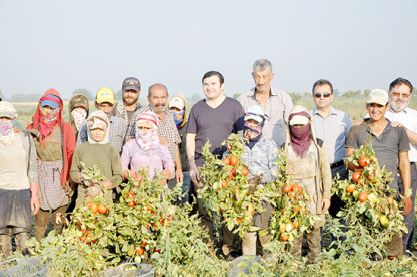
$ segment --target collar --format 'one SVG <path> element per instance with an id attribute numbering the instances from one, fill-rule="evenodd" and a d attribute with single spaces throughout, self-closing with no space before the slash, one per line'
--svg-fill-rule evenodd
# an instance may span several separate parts
<path id="1" fill-rule="evenodd" d="M 340 111 L 336 109 L 332 106 L 330 108 L 330 114 L 328 115 L 337 115 L 341 114 L 341 111 Z M 318 113 L 320 112 L 315 108 L 312 110 L 312 114 L 314 115 L 318 115 L 322 116 Z"/>
<path id="2" fill-rule="evenodd" d="M 273 87 L 271 87 L 270 94 L 270 96 L 278 96 L 279 92 L 278 89 L 277 89 Z M 256 87 L 253 87 L 249 92 L 247 96 L 250 97 L 255 97 L 255 95 Z"/>
<path id="3" fill-rule="evenodd" d="M 392 127 L 391 121 L 389 119 L 385 118 L 387 121 L 388 122 L 386 126 L 381 134 L 382 135 L 386 132 L 390 130 Z M 365 118 L 363 124 L 365 124 L 367 130 L 371 135 L 372 133 L 372 131 L 369 125 L 369 121 L 371 120 L 370 118 L 366 118 L 366 120 Z"/>

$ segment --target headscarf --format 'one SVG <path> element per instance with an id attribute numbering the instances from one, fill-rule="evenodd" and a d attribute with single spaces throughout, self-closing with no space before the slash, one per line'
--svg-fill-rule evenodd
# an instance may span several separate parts
<path id="1" fill-rule="evenodd" d="M 89 114 L 89 103 L 87 97 L 83 95 L 79 94 L 73 96 L 72 97 L 69 102 L 69 108 L 70 122 L 73 127 L 78 131 L 82 124 L 86 119 Z"/>
<path id="2" fill-rule="evenodd" d="M 27 126 L 27 129 L 34 129 L 40 132 L 40 143 L 44 145 L 45 138 L 51 134 L 54 127 L 59 126 L 62 130 L 63 123 L 62 114 L 62 110 L 63 104 L 60 93 L 56 90 L 51 88 L 45 91 L 43 95 L 39 101 L 36 111 L 32 118 L 32 123 Z M 50 103 L 55 103 L 59 105 L 50 116 L 44 117 L 41 111 L 42 102 L 46 101 Z"/>
<path id="3" fill-rule="evenodd" d="M 252 148 L 259 140 L 262 136 L 262 131 L 264 124 L 265 120 L 265 116 L 263 111 L 261 107 L 259 105 L 255 105 L 250 107 L 244 117 L 244 138 L 246 139 L 246 143 L 252 150 Z M 253 120 L 259 123 L 255 126 L 249 126 L 251 125 L 247 124 L 248 120 Z"/>
<path id="4" fill-rule="evenodd" d="M 310 122 L 311 116 L 305 111 L 300 111 L 302 112 L 291 113 L 289 117 L 290 127 L 289 126 L 290 136 L 290 143 L 295 153 L 302 157 L 306 152 L 311 144 L 311 126 Z M 308 123 L 303 126 L 297 128 L 292 125 L 299 123 L 291 119 L 302 119 L 304 117 L 308 120 L 302 120 Z"/>
<path id="5" fill-rule="evenodd" d="M 138 115 L 135 125 L 135 138 L 138 144 L 143 150 L 147 150 L 156 149 L 160 144 L 159 140 L 158 131 L 158 117 L 153 111 L 148 111 Z M 145 132 L 138 127 L 143 126 L 143 124 L 151 126 L 151 129 Z"/>
<path id="6" fill-rule="evenodd" d="M 0 122 L 0 142 L 7 145 L 13 142 L 17 136 L 13 129 L 13 125 L 15 118 L 16 120 L 17 115 L 16 111 L 14 107 L 11 103 L 5 101 L 1 101 L 0 104 L 0 117 L 7 117 L 11 119 L 10 121 L 2 122 Z"/>
<path id="7" fill-rule="evenodd" d="M 109 142 L 109 125 L 110 123 L 108 117 L 104 112 L 100 110 L 97 110 L 90 114 L 91 115 L 87 118 L 88 136 L 88 142 L 91 144 L 105 144 Z M 101 129 L 105 131 L 105 135 L 103 139 L 99 142 L 95 141 L 92 137 L 91 130 L 95 130 L 93 129 Z"/>

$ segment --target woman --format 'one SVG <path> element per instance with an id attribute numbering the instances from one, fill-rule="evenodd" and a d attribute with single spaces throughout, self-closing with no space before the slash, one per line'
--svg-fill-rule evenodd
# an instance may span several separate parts
<path id="1" fill-rule="evenodd" d="M 33 135 L 37 153 L 39 170 L 40 198 L 40 209 L 35 218 L 35 236 L 37 240 L 44 238 L 49 220 L 49 215 L 52 214 L 52 223 L 57 234 L 61 234 L 65 218 L 65 214 L 69 200 L 69 188 L 68 184 L 69 176 L 69 169 L 71 165 L 72 156 L 75 148 L 75 134 L 70 124 L 64 122 L 62 117 L 63 103 L 59 92 L 54 89 L 48 89 L 40 99 L 31 124 L 27 126 L 28 131 Z"/>
<path id="2" fill-rule="evenodd" d="M 276 162 L 277 154 L 277 147 L 275 142 L 271 139 L 267 139 L 262 136 L 262 131 L 265 119 L 265 116 L 260 106 L 256 105 L 249 108 L 244 118 L 244 133 L 245 143 L 244 152 L 242 156 L 242 160 L 247 166 L 250 174 L 251 180 L 261 177 L 259 182 L 261 185 L 269 182 L 273 182 L 276 177 L 276 166 L 273 164 Z M 261 245 L 259 248 L 263 251 L 263 247 L 269 240 L 266 230 L 268 227 L 268 223 L 272 213 L 273 208 L 268 202 L 264 206 L 265 210 L 262 214 L 256 213 L 254 220 L 255 226 L 259 228 L 259 231 L 255 232 L 249 232 L 244 235 L 242 239 L 242 251 L 243 255 L 256 255 L 256 243 L 258 238 Z"/>
<path id="3" fill-rule="evenodd" d="M 85 121 L 89 113 L 89 103 L 87 98 L 83 95 L 78 94 L 73 96 L 72 97 L 69 102 L 69 113 L 70 123 L 74 130 L 76 135 L 76 139 L 78 137 L 78 133 L 82 125 Z"/>
<path id="4" fill-rule="evenodd" d="M 124 145 L 121 160 L 122 161 L 123 177 L 127 179 L 130 176 L 137 178 L 137 170 L 143 168 L 147 169 L 148 175 L 151 179 L 158 173 L 162 173 L 165 178 L 168 179 L 172 178 L 174 171 L 174 165 L 167 146 L 160 144 L 158 133 L 158 124 L 157 115 L 150 111 L 139 114 L 135 126 L 136 130 L 135 135 L 135 139 L 130 140 Z"/>
<path id="5" fill-rule="evenodd" d="M 321 241 L 320 228 L 325 224 L 325 214 L 330 206 L 331 186 L 332 181 L 330 165 L 327 158 L 326 154 L 321 147 L 322 141 L 316 140 L 312 132 L 311 117 L 307 111 L 303 106 L 297 105 L 292 110 L 289 117 L 289 133 L 284 148 L 287 158 L 287 174 L 292 178 L 293 182 L 302 185 L 309 197 L 309 201 L 305 204 L 312 215 L 316 215 L 317 221 L 311 232 L 307 234 L 308 256 L 309 262 L 314 262 L 319 255 L 321 250 Z M 294 241 L 292 251 L 294 255 L 301 255 L 301 248 L 302 236 Z"/>
<path id="6" fill-rule="evenodd" d="M 39 196 L 38 169 L 36 161 L 36 150 L 31 136 L 26 132 L 17 131 L 13 127 L 17 116 L 15 108 L 8 102 L 2 101 L 0 104 L 0 240 L 1 252 L 6 258 L 12 255 L 12 247 L 11 240 L 14 235 L 17 249 L 24 252 L 26 248 L 26 242 L 30 237 L 32 220 L 31 213 L 36 214 L 39 209 Z"/>
<path id="7" fill-rule="evenodd" d="M 96 110 L 87 118 L 87 129 L 88 141 L 77 146 L 73 157 L 73 161 L 70 173 L 72 180 L 79 184 L 78 189 L 78 196 L 76 200 L 76 209 L 84 204 L 86 198 L 95 196 L 104 190 L 104 197 L 109 203 L 112 202 L 112 189 L 121 184 L 122 180 L 122 173 L 119 155 L 118 151 L 109 143 L 109 120 L 107 115 L 101 110 Z M 84 169 L 91 168 L 96 165 L 105 179 L 102 184 L 103 188 L 96 184 L 88 184 L 84 182 L 84 178 L 82 174 Z M 87 167 L 83 168 L 82 163 Z"/>

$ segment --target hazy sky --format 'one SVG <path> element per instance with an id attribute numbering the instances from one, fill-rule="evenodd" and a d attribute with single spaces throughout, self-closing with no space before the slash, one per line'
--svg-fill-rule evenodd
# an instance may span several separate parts
<path id="1" fill-rule="evenodd" d="M 331 0 L 327 1 L 307 0 L 303 1 L 251 0 L 174 1 L 106 0 L 0 0 L 0 89 L 4 95 L 10 96 L 16 93 L 40 93 L 53 86 L 68 98 L 76 88 L 86 88 L 94 94 L 100 86 L 108 86 L 116 91 L 120 89 L 122 80 L 128 76 L 137 76 L 143 84 L 142 99 L 150 83 L 159 82 L 166 84 L 171 94 L 180 93 L 190 96 L 196 92 L 202 95 L 201 76 L 209 70 L 218 70 L 225 75 L 227 95 L 244 91 L 254 85 L 251 77 L 252 63 L 258 58 L 267 58 L 272 61 L 276 75 L 273 85 L 288 91 L 308 91 L 317 78 L 328 78 L 340 92 L 351 89 L 386 88 L 391 80 L 400 76 L 407 78 L 417 85 L 417 1 L 354 0 L 344 1 Z"/>

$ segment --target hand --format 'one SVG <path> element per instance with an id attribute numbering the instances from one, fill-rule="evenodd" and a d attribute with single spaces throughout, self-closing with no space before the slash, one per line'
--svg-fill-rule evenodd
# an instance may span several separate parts
<path id="1" fill-rule="evenodd" d="M 403 215 L 406 216 L 410 214 L 412 209 L 412 202 L 411 197 L 407 197 L 405 198 L 404 199 L 404 206 Z"/>
<path id="2" fill-rule="evenodd" d="M 178 168 L 175 172 L 176 178 L 177 183 L 182 182 L 183 182 L 184 177 L 183 174 L 182 170 L 178 170 Z"/>
<path id="3" fill-rule="evenodd" d="M 31 203 L 30 203 L 32 214 L 35 215 L 37 214 L 40 208 L 40 202 L 39 195 L 37 194 L 32 194 L 31 197 Z"/>
<path id="4" fill-rule="evenodd" d="M 112 189 L 113 187 L 113 185 L 109 179 L 105 179 L 103 182 L 103 186 L 108 189 Z"/>
<path id="5" fill-rule="evenodd" d="M 330 206 L 330 199 L 328 198 L 323 198 L 322 201 L 322 212 L 327 212 Z"/>
<path id="6" fill-rule="evenodd" d="M 194 183 L 197 187 L 200 181 L 200 173 L 198 167 L 196 165 L 192 165 L 191 167 L 190 165 L 190 178 Z"/>
<path id="7" fill-rule="evenodd" d="M 98 185 L 95 185 L 87 187 L 87 196 L 94 197 L 98 195 L 102 192 L 100 186 Z"/>
<path id="8" fill-rule="evenodd" d="M 398 122 L 391 122 L 391 126 L 394 127 L 402 127 L 402 124 Z"/>

